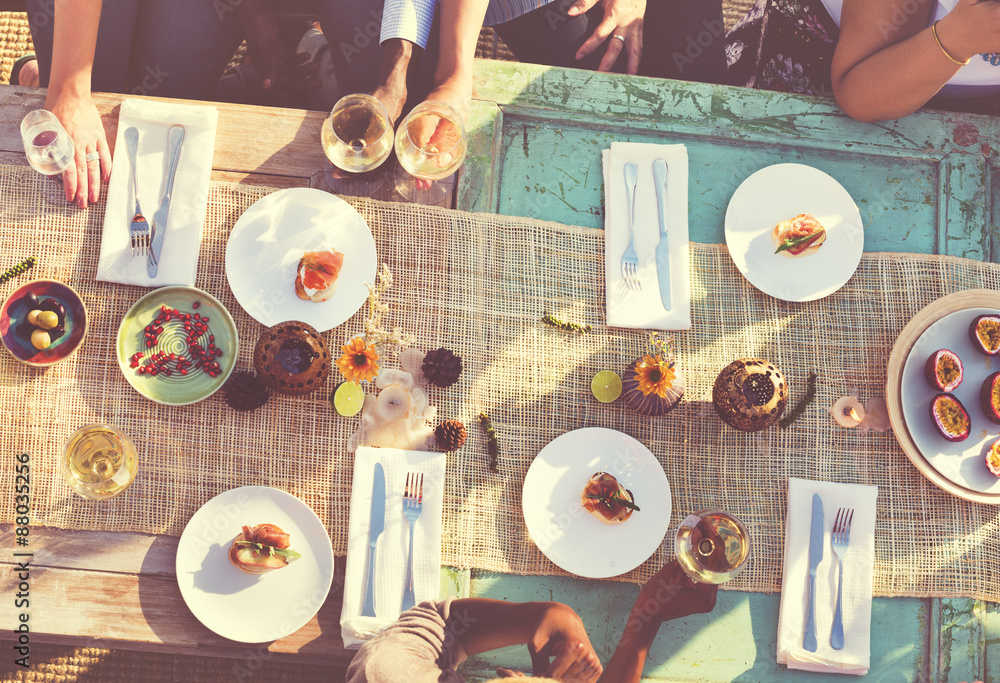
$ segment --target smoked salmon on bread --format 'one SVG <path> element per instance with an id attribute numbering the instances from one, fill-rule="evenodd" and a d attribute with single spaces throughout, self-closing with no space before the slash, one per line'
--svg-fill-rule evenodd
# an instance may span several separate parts
<path id="1" fill-rule="evenodd" d="M 335 250 L 323 247 L 313 251 L 307 251 L 299 261 L 295 283 L 295 293 L 301 299 L 316 302 L 323 302 L 329 300 L 334 294 L 336 282 L 344 262 L 344 254 Z"/>

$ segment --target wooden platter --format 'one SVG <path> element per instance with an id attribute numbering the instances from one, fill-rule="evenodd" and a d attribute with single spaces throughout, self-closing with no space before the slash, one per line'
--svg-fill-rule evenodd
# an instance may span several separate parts
<path id="1" fill-rule="evenodd" d="M 960 485 L 944 476 L 928 462 L 915 443 L 904 421 L 901 389 L 903 369 L 911 348 L 927 328 L 946 315 L 968 309 L 981 308 L 1000 308 L 1000 291 L 980 289 L 957 292 L 943 297 L 933 302 L 918 312 L 901 331 L 890 354 L 887 370 L 886 398 L 890 420 L 896 438 L 904 452 L 917 469 L 930 481 L 947 492 L 969 501 L 1000 506 L 1000 495 L 975 491 Z"/>

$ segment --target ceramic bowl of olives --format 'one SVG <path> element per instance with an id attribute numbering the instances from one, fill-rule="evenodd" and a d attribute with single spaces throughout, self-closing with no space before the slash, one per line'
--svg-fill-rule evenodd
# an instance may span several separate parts
<path id="1" fill-rule="evenodd" d="M 46 367 L 66 359 L 78 349 L 84 340 L 87 329 L 87 312 L 81 297 L 68 285 L 54 280 L 34 280 L 19 287 L 5 300 L 0 311 L 0 337 L 4 346 L 15 359 L 31 366 Z"/>

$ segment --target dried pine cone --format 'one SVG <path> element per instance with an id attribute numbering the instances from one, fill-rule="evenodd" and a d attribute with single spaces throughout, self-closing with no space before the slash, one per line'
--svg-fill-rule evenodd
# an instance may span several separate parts
<path id="1" fill-rule="evenodd" d="M 446 451 L 453 451 L 458 449 L 465 443 L 467 436 L 467 431 L 463 423 L 457 420 L 447 420 L 438 425 L 435 431 L 435 435 L 437 444 L 440 449 Z"/>
<path id="2" fill-rule="evenodd" d="M 462 359 L 448 349 L 440 348 L 429 352 L 425 355 L 422 367 L 423 373 L 431 384 L 441 387 L 449 386 L 457 381 L 462 371 Z"/>
<path id="3" fill-rule="evenodd" d="M 224 388 L 225 398 L 231 408 L 238 411 L 250 411 L 265 405 L 270 397 L 270 391 L 265 382 L 253 373 L 247 372 L 239 372 L 231 375 Z"/>

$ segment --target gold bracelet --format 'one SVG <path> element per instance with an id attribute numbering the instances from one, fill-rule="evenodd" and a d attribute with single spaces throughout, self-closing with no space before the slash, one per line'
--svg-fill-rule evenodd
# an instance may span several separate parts
<path id="1" fill-rule="evenodd" d="M 944 55 L 955 64 L 960 66 L 964 66 L 970 63 L 971 58 L 964 61 L 961 61 L 953 57 L 946 49 L 943 45 L 938 35 L 936 27 L 940 20 L 936 20 L 932 25 L 932 33 L 935 40 Z"/>

